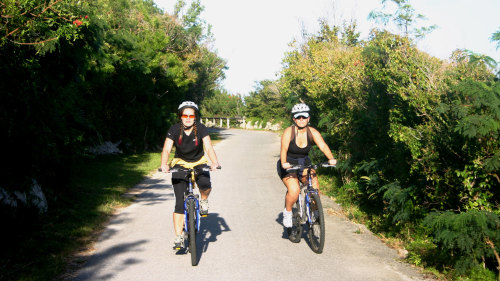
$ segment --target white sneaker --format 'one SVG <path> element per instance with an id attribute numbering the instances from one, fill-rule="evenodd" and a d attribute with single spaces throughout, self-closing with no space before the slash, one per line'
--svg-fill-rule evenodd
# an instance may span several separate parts
<path id="1" fill-rule="evenodd" d="M 287 211 L 285 208 L 283 211 L 283 223 L 284 227 L 289 228 L 291 228 L 293 224 L 292 219 L 292 211 Z"/>
<path id="2" fill-rule="evenodd" d="M 208 200 L 209 199 L 201 199 L 199 205 L 200 203 L 200 215 L 205 216 L 208 214 L 209 205 Z"/>
<path id="3" fill-rule="evenodd" d="M 173 249 L 176 250 L 183 248 L 184 248 L 184 235 L 181 234 L 181 235 L 176 236 L 173 242 Z"/>

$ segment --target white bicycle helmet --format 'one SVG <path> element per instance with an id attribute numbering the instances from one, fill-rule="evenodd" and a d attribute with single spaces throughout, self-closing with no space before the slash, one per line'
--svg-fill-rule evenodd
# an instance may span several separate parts
<path id="1" fill-rule="evenodd" d="M 190 101 L 185 101 L 183 102 L 179 105 L 178 110 L 180 111 L 185 108 L 192 108 L 196 110 L 196 111 L 198 110 L 198 106 L 194 102 Z"/>
<path id="2" fill-rule="evenodd" d="M 303 116 L 307 118 L 309 117 L 309 113 L 310 109 L 305 103 L 300 103 L 294 105 L 291 112 L 293 116 L 293 118 L 298 118 L 299 116 Z"/>

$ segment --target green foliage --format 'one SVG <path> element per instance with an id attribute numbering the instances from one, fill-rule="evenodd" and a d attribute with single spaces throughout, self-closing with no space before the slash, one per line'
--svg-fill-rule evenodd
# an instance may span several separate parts
<path id="1" fill-rule="evenodd" d="M 409 251 L 409 255 L 408 260 L 417 266 L 425 266 L 431 264 L 429 263 L 434 263 L 432 255 L 436 255 L 437 245 L 425 238 L 418 237 L 413 241 L 408 244 L 407 249 Z"/>
<path id="2" fill-rule="evenodd" d="M 341 42 L 345 45 L 353 47 L 353 46 L 357 46 L 360 42 L 359 38 L 360 34 L 361 33 L 357 31 L 357 21 L 353 20 L 349 22 L 344 22 L 342 31 L 341 32 Z"/>
<path id="3" fill-rule="evenodd" d="M 471 139 L 498 139 L 500 127 L 500 84 L 492 82 L 485 83 L 468 79 L 459 83 L 449 97 L 449 105 L 448 109 L 452 116 L 457 118 L 454 131 L 459 133 L 465 137 Z M 490 167 L 489 170 L 499 169 L 499 165 L 495 167 Z"/>
<path id="4" fill-rule="evenodd" d="M 382 0 L 383 8 L 382 10 L 375 10 L 369 13 L 368 19 L 373 20 L 386 26 L 390 23 L 392 23 L 396 25 L 398 29 L 402 31 L 405 37 L 413 36 L 416 38 L 421 38 L 436 29 L 436 25 L 429 26 L 415 27 L 418 21 L 427 19 L 421 14 L 416 14 L 414 8 L 410 4 L 410 0 Z M 396 7 L 388 7 L 387 2 L 394 4 Z"/>
<path id="5" fill-rule="evenodd" d="M 144 153 L 128 156 L 102 156 L 92 159 L 87 158 L 81 159 L 76 169 L 69 175 L 70 179 L 66 192 L 57 197 L 49 197 L 49 212 L 42 217 L 29 216 L 16 218 L 11 220 L 8 216 L 2 216 L 4 228 L 1 238 L 8 241 L 0 253 L 0 280 L 58 280 L 65 279 L 60 276 L 67 268 L 69 259 L 74 252 L 88 247 L 90 240 L 95 238 L 96 234 L 117 208 L 127 206 L 131 201 L 131 196 L 122 196 L 127 190 L 143 180 L 146 175 L 157 168 L 160 160 L 160 153 Z"/>
<path id="6" fill-rule="evenodd" d="M 125 175 L 119 170 L 104 170 L 85 175 L 89 181 L 101 177 L 118 182 L 107 182 L 120 187 L 84 186 L 74 187 L 75 179 L 69 176 L 76 171 L 81 172 L 79 164 L 88 157 L 88 149 L 107 141 L 118 143 L 126 154 L 160 149 L 166 131 L 175 119 L 176 106 L 183 100 L 190 99 L 197 102 L 214 95 L 224 74 L 225 62 L 207 47 L 206 40 L 211 40 L 209 31 L 199 16 L 203 8 L 196 0 L 182 19 L 166 14 L 150 0 L 44 1 L 7 1 L 0 2 L 0 90 L 0 127 L 4 133 L 2 145 L 4 161 L 10 165 L 0 171 L 0 187 L 10 193 L 28 190 L 33 178 L 39 183 L 49 202 L 49 217 L 40 217 L 30 210 L 11 210 L 0 206 L 3 219 L 21 223 L 8 228 L 34 235 L 18 238 L 30 240 L 28 248 L 41 250 L 35 262 L 30 261 L 31 253 L 13 254 L 5 258 L 3 250 L 0 279 L 54 279 L 54 274 L 62 270 L 68 246 L 90 233 L 98 221 L 102 221 L 101 212 L 108 214 L 107 206 L 123 202 L 119 195 L 128 187 L 119 182 L 141 178 L 145 174 L 133 172 Z M 47 273 L 24 273 L 44 267 L 54 264 Z M 18 243 L 12 243 L 7 253 L 15 253 Z M 44 244 L 36 248 L 35 243 Z"/>
<path id="7" fill-rule="evenodd" d="M 483 267 L 484 266 L 476 266 L 470 271 L 470 275 L 471 277 L 467 279 L 471 281 L 494 281 L 498 280 L 496 274 L 492 271 Z"/>
<path id="8" fill-rule="evenodd" d="M 442 141 L 450 155 L 454 160 L 447 163 L 447 170 L 442 176 L 448 181 L 451 186 L 461 186 L 455 194 L 459 195 L 459 204 L 449 208 L 481 209 L 492 210 L 498 209 L 498 199 L 500 195 L 498 189 L 498 176 L 500 149 L 498 140 L 500 124 L 500 83 L 492 81 L 488 82 L 483 82 L 466 79 L 453 86 L 449 94 L 444 98 L 440 108 L 442 118 L 446 120 L 447 136 L 443 135 Z"/>
<path id="9" fill-rule="evenodd" d="M 336 26 L 330 27 L 330 26 L 326 20 L 327 19 L 320 19 L 319 22 L 320 26 L 320 30 L 318 35 L 317 36 L 313 36 L 314 40 L 318 42 L 337 42 L 338 40 L 338 34 L 340 30 L 338 26 Z"/>
<path id="10" fill-rule="evenodd" d="M 492 41 L 496 41 L 497 43 L 497 49 L 499 49 L 500 47 L 500 30 L 499 30 L 494 33 L 492 35 L 491 39 Z"/>
<path id="11" fill-rule="evenodd" d="M 469 272 L 479 265 L 486 262 L 488 266 L 494 268 L 500 265 L 494 259 L 494 251 L 499 252 L 500 248 L 500 219 L 498 214 L 484 211 L 471 210 L 466 212 L 456 213 L 449 211 L 437 213 L 430 213 L 422 223 L 432 231 L 436 243 L 440 247 L 448 254 L 448 262 L 453 265 L 454 264 L 457 274 L 461 275 Z"/>
<path id="12" fill-rule="evenodd" d="M 255 91 L 249 93 L 249 95 L 245 97 L 245 116 L 256 119 L 269 121 L 275 123 L 288 119 L 289 114 L 287 109 L 284 105 L 285 103 L 283 97 L 280 92 L 280 85 L 267 80 L 261 82 L 256 86 Z"/>
<path id="13" fill-rule="evenodd" d="M 165 131 L 172 122 L 177 105 L 183 100 L 190 99 L 200 102 L 206 97 L 211 96 L 224 76 L 225 62 L 212 51 L 206 47 L 203 40 L 209 39 L 199 18 L 199 13 L 203 10 L 199 3 L 193 3 L 185 22 L 164 13 L 150 0 L 133 1 L 127 0 L 116 1 L 101 0 L 97 1 L 42 1 L 8 1 L 1 4 L 3 32 L 9 34 L 0 41 L 0 67 L 2 95 L 0 104 L 2 129 L 6 132 L 5 145 L 8 150 L 5 154 L 10 167 L 1 173 L 2 177 L 1 186 L 9 190 L 25 190 L 33 177 L 52 195 L 64 192 L 67 171 L 90 147 L 106 141 L 120 142 L 120 148 L 126 152 L 135 152 L 158 149 L 163 142 Z"/>
<path id="14" fill-rule="evenodd" d="M 202 116 L 213 117 L 239 117 L 243 116 L 244 107 L 242 97 L 237 95 L 232 95 L 228 93 L 224 90 L 218 90 L 210 97 L 204 99 L 201 105 L 201 110 Z"/>
<path id="15" fill-rule="evenodd" d="M 71 42 L 82 38 L 81 30 L 90 23 L 87 15 L 88 3 L 79 1 L 47 1 L 43 0 L 21 1 L 7 0 L 0 4 L 0 32 L 3 36 L 0 40 L 0 47 L 9 44 L 13 44 L 21 46 L 32 46 L 42 54 L 48 51 L 53 52 L 57 46 L 58 40 L 62 39 Z"/>

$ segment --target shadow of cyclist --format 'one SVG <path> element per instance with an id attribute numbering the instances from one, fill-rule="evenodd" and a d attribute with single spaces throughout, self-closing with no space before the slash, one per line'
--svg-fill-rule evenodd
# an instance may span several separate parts
<path id="1" fill-rule="evenodd" d="M 218 213 L 209 213 L 206 217 L 202 218 L 201 224 L 201 228 L 200 233 L 198 233 L 197 245 L 198 253 L 199 258 L 201 258 L 202 253 L 207 251 L 209 244 L 213 242 L 217 241 L 217 237 L 224 232 L 231 231 L 224 218 L 220 217 Z"/>
<path id="2" fill-rule="evenodd" d="M 284 213 L 280 212 L 277 217 L 275 221 L 280 225 L 283 226 L 283 214 Z M 289 239 L 287 231 L 285 227 L 283 227 L 282 238 L 285 239 Z M 306 234 L 306 230 L 305 232 L 303 227 L 303 230 L 301 235 L 301 239 L 305 239 L 309 244 L 309 240 Z M 305 230 L 309 229 L 304 225 L 302 226 L 305 227 Z"/>

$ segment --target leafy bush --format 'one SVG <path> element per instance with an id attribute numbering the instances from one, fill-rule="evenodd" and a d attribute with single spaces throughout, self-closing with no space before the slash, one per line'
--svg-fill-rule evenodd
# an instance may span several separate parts
<path id="1" fill-rule="evenodd" d="M 469 273 L 475 268 L 480 265 L 485 265 L 491 268 L 500 267 L 500 259 L 498 259 L 498 252 L 500 252 L 500 220 L 499 215 L 491 212 L 475 210 L 470 210 L 465 212 L 455 213 L 451 211 L 430 213 L 425 219 L 423 223 L 431 232 L 435 242 L 447 256 L 449 264 L 453 265 L 459 275 Z"/>
<path id="2" fill-rule="evenodd" d="M 121 1 L 8 1 L 3 3 L 0 30 L 7 34 L 0 39 L 0 87 L 2 91 L 0 98 L 0 126 L 6 135 L 3 145 L 6 149 L 5 160 L 10 165 L 0 173 L 0 186 L 10 191 L 26 190 L 34 177 L 49 195 L 55 198 L 59 192 L 65 192 L 69 168 L 87 153 L 87 148 L 109 141 L 114 143 L 121 141 L 121 149 L 126 152 L 139 152 L 160 149 L 167 129 L 174 120 L 177 105 L 186 98 L 198 102 L 211 95 L 223 74 L 225 62 L 206 46 L 203 41 L 209 37 L 199 15 L 204 8 L 195 0 L 185 14 L 181 14 L 184 3 L 180 1 L 176 15 L 167 15 L 150 0 L 138 1 L 125 0 Z"/>

